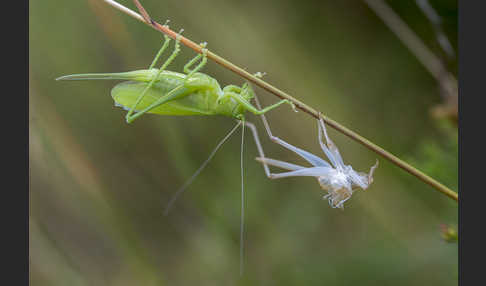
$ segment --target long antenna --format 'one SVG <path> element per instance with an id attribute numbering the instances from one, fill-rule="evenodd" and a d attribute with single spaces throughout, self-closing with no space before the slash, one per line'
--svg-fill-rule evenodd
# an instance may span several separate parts
<path id="1" fill-rule="evenodd" d="M 207 159 L 202 164 L 197 170 L 184 184 L 173 196 L 169 202 L 163 214 L 167 216 L 172 206 L 178 198 L 200 173 L 206 166 L 214 156 L 218 150 L 227 140 L 235 131 L 241 124 L 240 120 L 231 130 L 218 144 L 213 150 Z"/>
<path id="2" fill-rule="evenodd" d="M 244 170 L 243 165 L 244 145 L 245 125 L 243 120 L 242 128 L 241 149 L 240 157 L 241 179 L 241 200 L 240 231 L 240 276 L 244 275 L 243 274 L 244 264 L 243 254 L 244 256 L 244 200 L 245 199 L 244 192 Z"/>

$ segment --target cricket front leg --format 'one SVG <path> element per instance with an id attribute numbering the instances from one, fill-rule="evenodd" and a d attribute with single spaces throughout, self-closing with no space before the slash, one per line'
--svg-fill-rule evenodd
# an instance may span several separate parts
<path id="1" fill-rule="evenodd" d="M 266 107 L 262 109 L 261 108 L 257 108 L 254 106 L 243 97 L 239 94 L 232 91 L 225 91 L 223 96 L 217 100 L 220 100 L 227 97 L 232 98 L 240 104 L 248 111 L 256 115 L 261 115 L 271 110 L 276 108 L 285 103 L 291 105 L 294 110 L 296 108 L 295 107 L 293 103 L 286 99 L 280 101 L 272 105 Z"/>

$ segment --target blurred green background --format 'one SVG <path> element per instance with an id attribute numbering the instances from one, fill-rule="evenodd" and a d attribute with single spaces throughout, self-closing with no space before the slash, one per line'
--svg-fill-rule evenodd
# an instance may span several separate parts
<path id="1" fill-rule="evenodd" d="M 54 78 L 68 74 L 94 72 L 120 72 L 148 67 L 163 40 L 160 33 L 99 1 L 30 1 L 29 37 L 30 185 L 30 285 L 458 285 L 457 244 L 445 243 L 440 234 L 441 223 L 457 225 L 458 208 L 456 203 L 351 139 L 329 128 L 330 136 L 339 147 L 345 161 L 359 171 L 367 171 L 377 158 L 381 161 L 373 184 L 365 191 L 357 191 L 345 205 L 344 211 L 330 208 L 314 178 L 303 177 L 270 180 L 265 177 L 262 166 L 254 160 L 257 151 L 250 133 L 246 132 L 245 159 L 246 215 L 245 274 L 239 277 L 240 157 L 240 135 L 230 139 L 174 206 L 169 216 L 163 216 L 163 210 L 171 196 L 194 172 L 235 122 L 225 117 L 178 117 L 147 115 L 129 125 L 124 122 L 125 111 L 114 106 L 109 92 L 117 81 L 58 82 Z M 185 29 L 184 35 L 196 42 L 207 41 L 212 51 L 251 72 L 266 71 L 265 80 L 362 135 L 457 191 L 458 171 L 457 126 L 431 116 L 430 109 L 442 102 L 436 81 L 381 20 L 362 1 L 226 0 L 143 0 L 142 4 L 155 20 L 162 23 L 169 19 L 173 30 Z M 295 113 L 285 106 L 267 114 L 274 134 L 295 145 L 324 157 L 318 145 L 316 121 L 303 112 Z M 388 1 L 390 5 L 436 54 L 441 54 L 432 26 L 413 1 Z M 445 32 L 457 51 L 457 1 L 430 1 L 443 18 Z M 258 118 L 250 115 L 248 120 L 257 123 L 267 156 L 307 165 L 294 154 L 268 141 Z M 210 61 L 203 71 L 214 77 L 223 85 L 244 83 L 240 77 Z M 183 46 L 182 52 L 169 69 L 179 71 L 195 52 Z M 255 87 L 265 106 L 278 98 Z M 452 73 L 457 74 L 457 61 L 451 61 Z M 119 2 L 135 10 L 131 0 Z"/>

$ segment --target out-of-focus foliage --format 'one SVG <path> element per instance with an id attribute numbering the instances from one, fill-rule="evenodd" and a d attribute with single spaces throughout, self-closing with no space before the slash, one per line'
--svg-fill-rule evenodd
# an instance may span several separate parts
<path id="1" fill-rule="evenodd" d="M 440 132 L 440 135 L 433 138 L 424 139 L 419 145 L 415 156 L 408 157 L 408 161 L 417 168 L 428 174 L 444 184 L 455 190 L 459 189 L 458 188 L 458 135 L 457 128 L 451 125 L 449 121 L 438 121 L 438 128 Z M 446 168 L 443 166 L 449 166 Z"/>
<path id="2" fill-rule="evenodd" d="M 239 213 L 240 199 L 239 138 L 231 138 L 175 205 L 168 217 L 163 216 L 163 210 L 172 195 L 207 157 L 212 149 L 235 122 L 226 118 L 144 116 L 130 125 L 124 122 L 125 111 L 114 106 L 109 93 L 116 81 L 57 82 L 55 77 L 75 73 L 128 71 L 147 67 L 164 40 L 161 34 L 97 0 L 77 1 L 30 1 L 29 37 L 30 119 L 30 285 L 408 285 L 457 285 L 457 244 L 445 244 L 437 227 L 443 223 L 457 224 L 457 204 L 381 157 L 370 189 L 356 192 L 342 211 L 330 208 L 313 178 L 266 179 L 260 164 L 254 160 L 258 154 L 248 131 L 245 149 L 246 222 L 245 277 L 239 277 Z M 228 0 L 143 0 L 143 4 L 152 17 L 163 23 L 168 17 L 174 30 L 185 29 L 184 35 L 197 42 L 207 41 L 209 49 L 251 72 L 267 71 L 266 80 L 402 158 L 413 158 L 414 164 L 457 191 L 457 135 L 449 141 L 428 111 L 442 101 L 436 82 L 379 18 L 360 1 Z M 322 156 L 318 145 L 316 121 L 302 112 L 294 113 L 288 108 L 280 108 L 267 116 L 275 134 L 288 142 Z M 387 1 L 435 53 L 440 53 L 431 25 L 412 1 Z M 355 170 L 367 171 L 378 156 L 364 147 L 329 128 L 329 135 L 338 146 L 346 163 L 352 164 Z M 443 19 L 446 33 L 457 51 L 457 1 L 431 1 Z M 270 157 L 306 165 L 293 154 L 272 143 L 260 132 L 266 153 Z M 223 84 L 243 84 L 242 79 L 210 61 L 204 70 Z M 195 53 L 184 47 L 170 69 L 179 71 Z M 277 101 L 276 97 L 255 88 L 265 105 Z M 250 120 L 263 132 L 259 118 L 250 116 Z M 134 8 L 132 1 L 126 0 L 122 4 Z"/>
<path id="3" fill-rule="evenodd" d="M 447 242 L 453 243 L 457 243 L 458 239 L 457 227 L 449 225 L 443 224 L 441 226 L 441 230 L 442 238 Z"/>

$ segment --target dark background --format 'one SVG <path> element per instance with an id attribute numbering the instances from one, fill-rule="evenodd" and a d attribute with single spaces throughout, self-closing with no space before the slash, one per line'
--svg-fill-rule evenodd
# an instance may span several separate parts
<path id="1" fill-rule="evenodd" d="M 381 161 L 369 190 L 356 192 L 346 204 L 344 211 L 330 208 L 314 178 L 289 178 L 272 181 L 266 178 L 260 165 L 252 159 L 258 154 L 248 131 L 245 148 L 246 221 L 245 272 L 243 280 L 239 275 L 240 141 L 237 134 L 228 142 L 175 205 L 168 218 L 162 215 L 170 196 L 191 176 L 217 143 L 234 124 L 233 120 L 223 117 L 167 117 L 147 115 L 129 125 L 125 123 L 123 110 L 115 107 L 109 93 L 116 81 L 57 82 L 55 77 L 75 73 L 128 71 L 147 67 L 162 43 L 162 34 L 99 1 L 30 1 L 29 16 L 29 47 L 30 281 L 32 285 L 213 285 L 218 284 L 303 285 L 458 285 L 457 245 L 442 240 L 439 226 L 443 223 L 457 225 L 457 204 L 366 148 L 330 128 L 330 136 L 339 147 L 345 161 L 359 171 L 367 171 L 377 158 Z M 457 191 L 457 128 L 450 121 L 432 116 L 430 110 L 443 102 L 437 82 L 381 20 L 361 1 L 151 1 L 141 2 L 154 19 L 162 23 L 169 19 L 173 30 L 185 29 L 184 35 L 196 42 L 207 41 L 210 50 L 251 72 L 262 71 L 267 73 L 265 80 L 362 135 Z M 268 118 L 275 134 L 288 142 L 324 157 L 318 146 L 316 121 L 302 112 L 294 113 L 285 107 L 268 113 Z M 431 24 L 413 1 L 387 1 L 391 6 L 436 55 L 442 55 Z M 442 17 L 444 31 L 457 52 L 457 1 L 429 1 Z M 267 156 L 291 162 L 306 164 L 294 154 L 272 143 L 265 137 L 258 118 L 250 115 L 248 119 L 258 125 Z M 242 78 L 210 61 L 204 70 L 223 84 L 243 84 Z M 195 53 L 184 46 L 170 70 L 179 71 Z M 275 102 L 278 98 L 255 87 L 265 105 Z M 457 77 L 457 60 L 451 60 L 448 66 Z M 119 2 L 135 10 L 131 0 Z"/>

